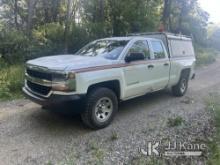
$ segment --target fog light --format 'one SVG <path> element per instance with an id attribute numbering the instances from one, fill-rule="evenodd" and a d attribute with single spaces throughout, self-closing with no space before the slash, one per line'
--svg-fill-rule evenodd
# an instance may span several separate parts
<path id="1" fill-rule="evenodd" d="M 62 91 L 67 92 L 65 91 L 70 91 L 70 88 L 65 84 L 56 84 L 52 86 L 52 89 L 55 91 Z"/>

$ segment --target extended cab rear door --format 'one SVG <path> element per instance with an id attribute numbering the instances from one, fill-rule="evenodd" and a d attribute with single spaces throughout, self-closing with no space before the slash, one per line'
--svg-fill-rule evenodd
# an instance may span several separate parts
<path id="1" fill-rule="evenodd" d="M 151 72 L 153 72 L 153 74 L 152 78 L 154 81 L 153 90 L 156 91 L 162 89 L 163 89 L 167 86 L 169 82 L 170 66 L 170 61 L 164 45 L 162 41 L 158 40 L 150 39 L 149 41 L 149 45 L 151 49 L 153 58 L 151 61 Z"/>

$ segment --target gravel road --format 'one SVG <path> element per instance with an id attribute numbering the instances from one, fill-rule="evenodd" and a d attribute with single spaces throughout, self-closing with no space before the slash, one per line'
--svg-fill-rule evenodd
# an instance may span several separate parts
<path id="1" fill-rule="evenodd" d="M 11 164 L 112 164 L 147 164 L 148 161 L 153 162 L 149 158 L 145 157 L 139 152 L 139 148 L 145 148 L 148 141 L 165 140 L 182 140 L 192 142 L 206 140 L 212 133 L 212 120 L 206 108 L 205 100 L 210 93 L 219 91 L 220 87 L 220 59 L 217 62 L 207 67 L 201 68 L 197 71 L 196 79 L 190 82 L 189 89 L 185 97 L 179 98 L 174 97 L 168 92 L 161 92 L 144 96 L 130 101 L 124 102 L 120 104 L 120 110 L 111 126 L 105 129 L 97 131 L 93 131 L 88 129 L 83 126 L 78 116 L 73 116 L 70 112 L 78 109 L 77 105 L 68 105 L 68 107 L 57 107 L 56 111 L 65 111 L 66 115 L 48 110 L 44 110 L 39 106 L 26 100 L 19 100 L 0 103 L 0 164 L 4 165 Z M 182 159 L 182 164 L 190 164 L 193 162 L 197 164 L 205 164 L 205 156 L 198 158 L 165 158 L 166 164 L 179 164 Z M 180 117 L 183 121 L 180 126 L 172 127 L 168 125 L 168 120 Z"/>

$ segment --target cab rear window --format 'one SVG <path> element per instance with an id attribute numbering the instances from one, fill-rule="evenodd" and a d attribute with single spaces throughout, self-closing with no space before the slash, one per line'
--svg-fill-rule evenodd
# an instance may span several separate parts
<path id="1" fill-rule="evenodd" d="M 161 42 L 159 41 L 151 41 L 152 49 L 153 47 L 154 58 L 157 59 L 162 59 L 166 57 L 164 49 Z"/>

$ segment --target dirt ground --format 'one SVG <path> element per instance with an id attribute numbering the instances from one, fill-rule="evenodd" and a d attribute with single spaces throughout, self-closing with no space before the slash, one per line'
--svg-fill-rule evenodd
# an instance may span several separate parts
<path id="1" fill-rule="evenodd" d="M 220 90 L 220 59 L 217 62 L 209 66 L 198 69 L 196 79 L 190 82 L 189 89 L 185 97 L 179 98 L 174 97 L 168 92 L 161 92 L 140 97 L 120 104 L 120 110 L 114 121 L 108 128 L 97 131 L 93 131 L 88 129 L 83 126 L 79 117 L 71 114 L 79 107 L 75 105 L 68 105 L 56 108 L 56 110 L 44 110 L 39 106 L 27 100 L 19 100 L 0 103 L 0 164 L 4 165 L 13 164 L 109 164 L 141 164 L 139 159 L 144 159 L 138 149 L 144 147 L 148 141 L 162 140 L 167 139 L 171 140 L 176 139 L 187 141 L 206 140 L 212 132 L 211 118 L 206 109 L 206 99 L 209 94 Z M 176 127 L 171 127 L 167 124 L 169 119 L 173 119 L 177 117 L 183 118 L 183 124 Z M 194 162 L 201 164 L 206 164 L 203 158 L 185 158 L 182 164 L 190 164 Z M 179 160 L 167 158 L 167 163 L 178 164 Z M 142 160 L 143 164 L 145 164 L 145 160 Z"/>

